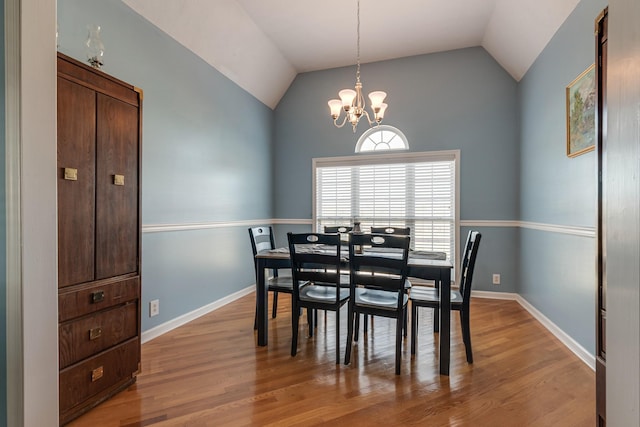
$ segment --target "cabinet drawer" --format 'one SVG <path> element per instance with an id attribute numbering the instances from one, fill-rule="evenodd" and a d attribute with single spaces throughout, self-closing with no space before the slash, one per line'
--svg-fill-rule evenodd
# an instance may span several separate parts
<path id="1" fill-rule="evenodd" d="M 140 293 L 139 276 L 116 282 L 108 282 L 76 287 L 71 290 L 67 288 L 60 290 L 59 297 L 59 321 L 63 322 L 81 316 L 92 313 L 139 298 Z"/>
<path id="2" fill-rule="evenodd" d="M 113 386 L 124 379 L 130 378 L 138 371 L 139 357 L 139 340 L 136 338 L 78 364 L 65 369 L 60 372 L 59 398 L 60 404 L 60 412 L 63 413 L 82 403 L 86 400 Z"/>
<path id="3" fill-rule="evenodd" d="M 59 359 L 60 369 L 64 368 L 83 359 L 136 336 L 138 332 L 138 305 L 136 300 L 121 306 L 100 312 L 77 320 L 64 323 L 59 326 Z"/>

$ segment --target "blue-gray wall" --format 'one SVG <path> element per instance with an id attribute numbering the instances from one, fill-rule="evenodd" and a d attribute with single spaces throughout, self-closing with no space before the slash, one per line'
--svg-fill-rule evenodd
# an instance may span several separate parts
<path id="1" fill-rule="evenodd" d="M 469 228 L 480 228 L 484 236 L 474 283 L 475 289 L 517 292 L 593 353 L 593 273 L 594 239 L 506 226 L 504 222 L 521 220 L 555 225 L 592 227 L 594 223 L 593 152 L 571 160 L 565 157 L 564 87 L 593 60 L 593 20 L 604 4 L 597 0 L 583 0 L 521 82 L 517 83 L 480 47 L 362 65 L 362 79 L 366 92 L 379 89 L 389 92 L 386 122 L 407 134 L 412 152 L 459 149 L 461 153 L 461 240 Z M 357 138 L 366 128 L 362 125 L 355 135 L 349 127 L 334 129 L 325 101 L 336 96 L 338 89 L 354 85 L 355 66 L 298 75 L 274 113 L 118 0 L 59 0 L 60 51 L 82 60 L 87 23 L 101 24 L 105 46 L 105 71 L 144 89 L 143 174 L 143 225 L 279 218 L 277 241 L 284 244 L 284 231 L 309 229 L 295 220 L 311 220 L 311 158 L 352 155 Z M 250 285 L 254 280 L 245 226 L 228 228 L 143 234 L 143 331 Z M 157 298 L 161 303 L 161 316 L 148 318 L 148 301 Z M 502 286 L 491 285 L 491 273 L 502 273 Z M 477 225 L 476 221 L 497 221 L 496 227 Z M 558 302 L 572 297 L 570 308 Z"/>
<path id="2" fill-rule="evenodd" d="M 4 0 L 0 0 L 0 83 L 0 126 L 0 426 L 5 426 L 7 422 L 7 393 L 6 350 L 6 254 L 6 205 L 5 182 L 5 71 L 4 32 Z"/>
<path id="3" fill-rule="evenodd" d="M 147 225 L 226 222 L 272 217 L 271 204 L 271 142 L 273 130 L 273 111 L 130 9 L 119 0 L 58 0 L 60 51 L 81 60 L 85 58 L 83 44 L 87 36 L 86 24 L 99 24 L 102 28 L 102 38 L 105 46 L 104 71 L 144 90 L 143 114 L 142 211 L 143 230 Z M 142 252 L 142 326 L 144 331 L 244 288 L 255 282 L 246 226 L 198 230 L 143 233 Z M 160 299 L 160 316 L 148 317 L 148 301 Z"/>
<path id="4" fill-rule="evenodd" d="M 521 165 L 520 208 L 523 221 L 574 227 L 596 227 L 596 203 L 595 152 L 590 152 L 571 159 L 566 156 L 566 118 L 565 87 L 593 62 L 595 53 L 594 20 L 607 3 L 602 0 L 582 0 L 568 18 L 521 81 L 518 88 L 521 114 Z M 529 302 L 590 352 L 595 354 L 595 299 L 596 291 L 595 270 L 596 238 L 526 229 L 521 229 L 520 256 L 521 273 L 518 291 Z"/>
<path id="5" fill-rule="evenodd" d="M 491 220 L 512 221 L 519 218 L 519 174 L 520 164 L 517 84 L 482 47 L 472 48 L 366 64 L 362 65 L 362 80 L 365 92 L 386 90 L 388 107 L 384 123 L 397 127 L 406 135 L 412 152 L 459 149 L 461 154 L 460 177 L 461 209 L 460 220 L 465 221 Z M 274 206 L 276 219 L 312 219 L 312 158 L 354 155 L 356 140 L 369 127 L 361 123 L 355 135 L 350 126 L 340 129 L 335 128 L 329 115 L 326 101 L 337 96 L 337 91 L 355 84 L 355 66 L 299 74 L 276 109 L 274 156 Z M 483 228 L 483 247 L 479 253 L 474 285 L 476 289 L 516 292 L 518 272 L 518 230 L 511 227 Z M 502 285 L 498 287 L 491 285 L 491 273 L 502 273 Z M 467 227 L 461 227 L 461 240 L 466 238 Z M 279 226 L 279 238 L 284 239 L 282 233 L 287 227 Z"/>

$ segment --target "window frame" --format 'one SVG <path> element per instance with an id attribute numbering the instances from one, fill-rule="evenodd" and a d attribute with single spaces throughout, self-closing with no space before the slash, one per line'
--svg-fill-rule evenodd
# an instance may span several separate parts
<path id="1" fill-rule="evenodd" d="M 369 129 L 362 134 L 359 138 L 356 144 L 355 149 L 355 153 L 368 153 L 393 152 L 406 151 L 410 149 L 409 145 L 408 140 L 402 131 L 399 129 L 389 125 L 379 125 Z M 396 135 L 403 142 L 404 146 L 403 148 L 388 148 L 376 150 L 368 150 L 362 151 L 362 147 L 372 134 L 383 131 L 391 132 Z"/>
<path id="2" fill-rule="evenodd" d="M 460 254 L 460 150 L 450 150 L 423 152 L 389 152 L 389 150 L 382 150 L 377 152 L 373 151 L 352 156 L 312 158 L 312 226 L 314 231 L 318 233 L 317 226 L 317 217 L 316 204 L 317 196 L 316 192 L 317 186 L 317 168 L 326 167 L 345 167 L 405 163 L 417 163 L 443 161 L 453 161 L 455 169 L 454 177 L 455 181 L 454 186 L 454 201 L 455 205 L 454 214 L 454 243 L 455 247 L 453 253 L 455 258 L 451 261 L 456 267 Z"/>

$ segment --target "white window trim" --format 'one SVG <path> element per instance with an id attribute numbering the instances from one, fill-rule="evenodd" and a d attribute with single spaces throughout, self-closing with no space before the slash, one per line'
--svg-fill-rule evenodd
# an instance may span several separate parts
<path id="1" fill-rule="evenodd" d="M 380 155 L 380 151 L 375 154 L 372 152 L 366 152 L 372 154 L 360 154 L 356 156 L 344 156 L 338 157 L 316 158 L 312 158 L 312 215 L 314 232 L 317 224 L 316 205 L 316 169 L 320 167 L 353 166 L 379 164 L 408 163 L 413 163 L 439 161 L 448 161 L 453 160 L 455 165 L 455 205 L 454 222 L 455 260 L 453 260 L 455 266 L 460 258 L 460 221 L 460 150 L 449 150 L 426 152 L 411 152 L 394 153 L 384 150 L 385 155 Z"/>
<path id="2" fill-rule="evenodd" d="M 355 153 L 386 153 L 390 152 L 404 151 L 409 150 L 409 145 L 408 140 L 402 131 L 399 130 L 399 129 L 389 125 L 378 125 L 380 126 L 373 127 L 364 132 L 359 138 L 355 147 Z M 395 134 L 402 140 L 404 144 L 404 148 L 392 148 L 377 150 L 371 150 L 361 151 L 363 143 L 368 139 L 371 134 L 385 130 L 391 132 Z"/>

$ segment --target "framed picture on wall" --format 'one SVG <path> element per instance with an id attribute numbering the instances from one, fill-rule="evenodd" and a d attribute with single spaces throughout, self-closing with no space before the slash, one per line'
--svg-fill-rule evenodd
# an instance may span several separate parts
<path id="1" fill-rule="evenodd" d="M 595 131 L 596 97 L 595 69 L 593 63 L 566 87 L 566 111 L 567 133 L 567 156 L 574 157 L 594 149 L 596 136 Z"/>

